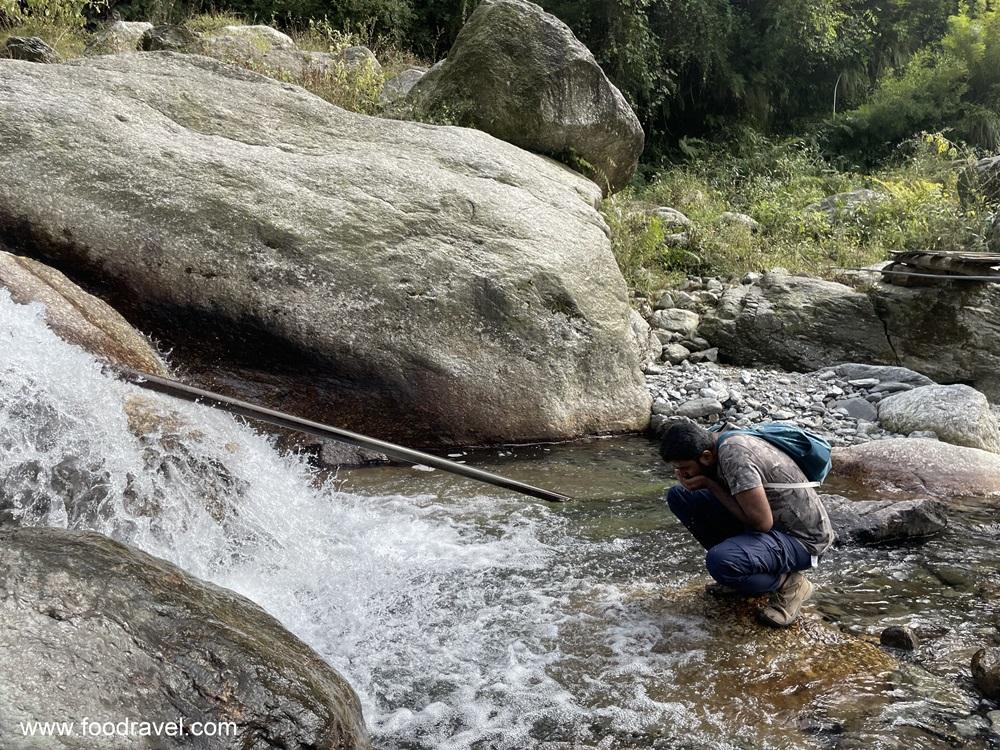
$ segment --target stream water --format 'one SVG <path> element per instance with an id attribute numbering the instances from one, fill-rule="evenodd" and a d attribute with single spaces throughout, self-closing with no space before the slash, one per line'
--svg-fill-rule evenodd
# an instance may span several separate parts
<path id="1" fill-rule="evenodd" d="M 919 547 L 838 550 L 818 569 L 809 637 L 760 629 L 744 612 L 706 603 L 700 552 L 660 501 L 670 478 L 649 441 L 636 437 L 475 452 L 455 458 L 571 494 L 575 502 L 552 506 L 442 474 L 397 466 L 319 474 L 300 456 L 278 453 L 269 439 L 224 414 L 143 394 L 107 376 L 92 357 L 60 341 L 41 322 L 39 308 L 14 305 L 0 289 L 0 508 L 20 523 L 92 528 L 127 541 L 257 601 L 313 647 L 356 687 L 377 748 L 443 750 L 466 748 L 997 748 L 966 670 L 973 650 L 997 640 L 996 595 L 1000 588 L 1000 531 L 994 502 L 954 500 L 948 533 Z M 869 643 L 888 624 L 908 624 L 923 636 L 914 655 L 887 655 Z M 158 434 L 137 438 L 128 419 L 164 408 L 175 412 Z"/>

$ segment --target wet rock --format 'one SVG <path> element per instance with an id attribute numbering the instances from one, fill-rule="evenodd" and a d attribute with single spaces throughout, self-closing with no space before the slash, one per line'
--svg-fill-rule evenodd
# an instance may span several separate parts
<path id="1" fill-rule="evenodd" d="M 891 626 L 884 629 L 880 635 L 880 643 L 884 646 L 909 651 L 915 650 L 919 644 L 919 640 L 910 628 L 903 626 Z"/>
<path id="2" fill-rule="evenodd" d="M 42 39 L 35 37 L 9 36 L 0 51 L 0 58 L 5 58 L 45 64 L 55 64 L 61 61 L 60 55 Z"/>
<path id="3" fill-rule="evenodd" d="M 153 24 L 146 22 L 137 22 L 115 21 L 102 31 L 94 35 L 88 42 L 84 54 L 91 55 L 120 54 L 138 51 L 142 39 L 146 32 L 153 29 Z"/>
<path id="4" fill-rule="evenodd" d="M 29 250 L 77 273 L 95 275 L 163 331 L 183 330 L 186 346 L 208 352 L 191 367 L 199 382 L 296 413 L 413 445 L 469 444 L 566 438 L 596 432 L 645 430 L 650 408 L 630 319 L 627 292 L 596 206 L 601 192 L 589 181 L 559 165 L 471 129 L 434 127 L 349 113 L 295 87 L 195 55 L 156 54 L 90 57 L 57 67 L 10 63 L 0 80 L 0 236 L 22 236 Z"/>
<path id="5" fill-rule="evenodd" d="M 913 500 L 876 500 L 860 501 L 850 500 L 841 496 L 824 494 L 821 498 L 826 507 L 839 544 L 879 545 L 922 540 L 936 535 L 947 527 L 947 519 L 939 502 L 928 498 Z"/>
<path id="6" fill-rule="evenodd" d="M 185 26 L 165 24 L 146 29 L 140 40 L 139 46 L 142 51 L 169 51 L 178 52 L 189 51 L 198 42 L 199 36 Z"/>
<path id="7" fill-rule="evenodd" d="M 61 338 L 113 364 L 122 365 L 153 374 L 168 375 L 168 370 L 158 353 L 145 337 L 137 331 L 116 311 L 103 301 L 87 293 L 58 271 L 35 260 L 0 251 L 0 287 L 8 290 L 14 302 L 24 304 L 39 303 L 45 307 L 44 315 L 47 325 Z"/>
<path id="8" fill-rule="evenodd" d="M 1000 647 L 991 647 L 978 650 L 972 658 L 971 667 L 973 679 L 978 689 L 988 698 L 992 700 L 1000 700 Z"/>
<path id="9" fill-rule="evenodd" d="M 996 452 L 1000 452 L 1000 426 L 985 396 L 971 387 L 963 385 L 929 385 L 892 395 L 881 401 L 878 408 L 878 417 L 881 424 L 887 429 L 897 433 L 907 434 L 914 431 L 933 431 L 940 440 L 954 444 Z"/>
<path id="10" fill-rule="evenodd" d="M 226 737 L 226 747 L 268 748 L 323 747 L 359 750 L 370 747 L 358 699 L 348 683 L 315 653 L 257 605 L 236 593 L 195 579 L 173 565 L 95 533 L 46 528 L 0 529 L 0 608 L 4 625 L 0 632 L 0 695 L 18 696 L 0 711 L 0 737 L 17 738 L 19 723 L 58 719 L 69 721 L 133 718 L 144 721 L 233 722 L 235 732 Z M 113 744 L 94 739 L 87 748 L 110 748 Z"/>
<path id="11" fill-rule="evenodd" d="M 327 467 L 356 466 L 385 463 L 389 461 L 386 455 L 365 448 L 334 440 L 321 441 L 319 460 L 322 465 Z"/>
<path id="12" fill-rule="evenodd" d="M 638 119 L 619 90 L 609 81 L 590 52 L 561 21 L 533 3 L 516 0 L 491 0 L 479 3 L 457 37 L 445 60 L 436 64 L 412 88 L 406 101 L 429 115 L 444 111 L 455 121 L 483 129 L 490 134 L 528 150 L 567 160 L 570 166 L 584 171 L 609 194 L 626 186 L 635 171 L 645 138 Z"/>
<path id="13" fill-rule="evenodd" d="M 1000 456 L 990 452 L 927 439 L 893 438 L 833 450 L 833 473 L 838 476 L 857 481 L 874 488 L 887 488 L 915 492 L 940 497 L 1000 495 Z"/>

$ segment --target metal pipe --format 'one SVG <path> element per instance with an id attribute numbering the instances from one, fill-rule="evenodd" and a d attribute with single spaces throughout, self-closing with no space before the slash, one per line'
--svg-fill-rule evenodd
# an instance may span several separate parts
<path id="1" fill-rule="evenodd" d="M 857 267 L 848 267 L 839 270 L 854 271 L 912 277 L 931 278 L 956 281 L 966 281 L 989 282 L 1000 283 L 1000 275 L 994 276 L 974 276 L 934 274 L 865 268 Z"/>
<path id="2" fill-rule="evenodd" d="M 282 427 L 371 449 L 403 462 L 431 467 L 551 502 L 564 502 L 572 499 L 571 497 L 435 456 L 391 443 L 280 412 L 185 384 L 175 380 L 146 373 L 123 367 L 114 367 L 116 371 L 127 381 L 145 389 L 195 403 L 200 403 L 238 415 Z"/>

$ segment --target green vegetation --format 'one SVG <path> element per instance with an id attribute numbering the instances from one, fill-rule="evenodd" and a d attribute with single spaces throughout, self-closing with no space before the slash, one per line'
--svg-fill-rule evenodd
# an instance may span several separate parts
<path id="1" fill-rule="evenodd" d="M 922 136 L 907 142 L 890 165 L 868 173 L 835 170 L 814 145 L 799 139 L 768 140 L 751 132 L 733 144 L 687 144 L 690 157 L 653 175 L 647 184 L 624 191 L 605 202 L 604 214 L 613 232 L 615 254 L 632 289 L 649 294 L 685 274 L 714 274 L 738 277 L 749 271 L 764 271 L 779 265 L 806 275 L 829 275 L 838 268 L 864 266 L 883 259 L 894 250 L 981 249 L 989 214 L 982 202 L 960 200 L 958 186 L 960 171 L 973 157 L 938 134 Z M 830 213 L 816 207 L 827 196 L 861 189 L 873 190 L 878 196 L 853 208 L 846 204 Z M 667 226 L 653 211 L 662 206 L 674 207 L 693 221 L 689 229 Z M 754 228 L 723 216 L 727 211 L 746 214 L 760 224 Z"/>

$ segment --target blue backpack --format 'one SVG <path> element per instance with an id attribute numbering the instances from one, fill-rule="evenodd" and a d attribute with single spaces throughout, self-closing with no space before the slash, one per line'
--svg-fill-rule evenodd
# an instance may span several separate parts
<path id="1" fill-rule="evenodd" d="M 728 431 L 719 437 L 718 445 L 721 446 L 724 440 L 734 435 L 748 435 L 760 438 L 773 445 L 793 459 L 809 481 L 809 486 L 817 486 L 824 481 L 831 468 L 831 446 L 824 438 L 797 427 L 781 423 L 765 423 L 753 428 Z"/>

